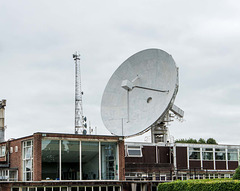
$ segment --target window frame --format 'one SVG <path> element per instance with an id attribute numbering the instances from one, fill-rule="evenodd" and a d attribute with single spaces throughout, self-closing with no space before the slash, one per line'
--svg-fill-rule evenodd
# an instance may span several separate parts
<path id="1" fill-rule="evenodd" d="M 6 155 L 6 144 L 2 145 L 0 147 L 0 157 L 5 157 Z"/>
<path id="2" fill-rule="evenodd" d="M 202 148 L 202 160 L 205 161 L 213 161 L 214 159 L 214 153 L 213 148 Z M 205 155 L 206 157 L 210 152 L 212 154 L 212 158 L 210 159 L 206 158 L 208 157 L 205 158 Z"/>
<path id="3" fill-rule="evenodd" d="M 127 157 L 142 157 L 143 156 L 142 153 L 142 146 L 128 145 L 127 146 Z M 130 154 L 129 151 L 134 151 L 132 150 L 139 151 L 140 154 L 138 155 L 134 154 Z"/>
<path id="4" fill-rule="evenodd" d="M 227 151 L 227 157 L 228 161 L 238 161 L 238 149 L 234 149 L 228 148 Z M 235 160 L 231 160 L 230 154 L 231 155 L 232 154 L 236 154 L 236 156 Z"/>
<path id="5" fill-rule="evenodd" d="M 26 181 L 32 181 L 33 179 L 33 140 L 31 139 L 27 140 L 24 140 L 22 143 L 22 156 L 23 172 L 22 170 L 23 176 L 23 180 Z M 30 161 L 31 167 L 29 171 L 26 170 L 27 165 Z M 30 149 L 30 156 L 27 156 L 28 149 Z M 27 175 L 30 174 L 30 178 L 31 179 L 27 180 Z M 30 142 L 30 145 L 27 144 Z"/>
<path id="6" fill-rule="evenodd" d="M 201 160 L 201 151 L 200 147 L 189 147 L 189 152 L 188 150 L 189 154 L 188 152 L 189 155 L 188 156 L 189 160 Z M 190 158 L 192 153 L 198 153 L 199 154 L 199 158 Z"/>
<path id="7" fill-rule="evenodd" d="M 226 161 L 227 157 L 226 159 L 227 156 L 226 155 L 226 149 L 224 148 L 215 148 L 215 154 L 214 158 L 215 156 L 215 161 Z M 217 154 L 219 154 L 222 153 L 224 157 L 223 159 L 219 159 L 219 157 L 217 160 L 217 156 L 221 156 Z"/>

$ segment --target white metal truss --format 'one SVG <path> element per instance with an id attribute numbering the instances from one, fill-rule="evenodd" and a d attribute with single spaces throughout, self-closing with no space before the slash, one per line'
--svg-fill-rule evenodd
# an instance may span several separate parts
<path id="1" fill-rule="evenodd" d="M 80 54 L 77 52 L 76 51 L 74 55 L 73 53 L 73 58 L 75 61 L 75 134 L 79 134 L 79 132 L 82 133 L 84 128 L 84 119 L 83 115 L 82 98 L 82 93 L 83 95 L 81 88 L 81 79 L 80 62 Z"/>

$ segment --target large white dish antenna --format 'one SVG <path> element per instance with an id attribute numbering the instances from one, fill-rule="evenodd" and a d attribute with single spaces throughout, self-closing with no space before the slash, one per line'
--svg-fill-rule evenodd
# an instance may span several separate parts
<path id="1" fill-rule="evenodd" d="M 133 55 L 120 65 L 110 78 L 103 94 L 101 105 L 101 113 L 103 122 L 106 127 L 112 134 L 127 137 L 140 134 L 150 129 L 152 125 L 162 120 L 164 116 L 172 106 L 178 89 L 178 70 L 172 56 L 160 49 L 148 49 L 139 52 Z"/>

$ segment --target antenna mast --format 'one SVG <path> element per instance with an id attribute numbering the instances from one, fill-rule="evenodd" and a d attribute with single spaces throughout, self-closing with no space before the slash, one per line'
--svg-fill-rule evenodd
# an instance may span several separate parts
<path id="1" fill-rule="evenodd" d="M 81 79 L 80 62 L 80 54 L 76 51 L 74 55 L 73 53 L 73 58 L 75 62 L 75 134 L 79 134 L 79 130 L 81 134 L 84 130 L 85 119 L 83 115 L 82 98 L 83 93 L 81 89 Z"/>

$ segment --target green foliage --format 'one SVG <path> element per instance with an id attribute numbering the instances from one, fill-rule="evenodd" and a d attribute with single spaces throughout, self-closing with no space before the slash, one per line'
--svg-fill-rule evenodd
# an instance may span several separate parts
<path id="1" fill-rule="evenodd" d="M 198 141 L 199 144 L 206 144 L 206 141 L 202 138 L 201 137 Z"/>
<path id="2" fill-rule="evenodd" d="M 177 143 L 197 143 L 197 140 L 192 138 L 188 138 L 190 139 L 178 139 L 174 142 Z"/>
<path id="3" fill-rule="evenodd" d="M 158 191 L 233 191 L 240 190 L 240 181 L 236 180 L 226 179 L 206 179 L 202 180 L 189 180 L 183 181 L 179 180 L 171 182 L 165 183 L 160 183 L 158 186 Z"/>
<path id="4" fill-rule="evenodd" d="M 233 176 L 233 180 L 240 180 L 240 166 L 235 170 L 235 174 Z"/>
<path id="5" fill-rule="evenodd" d="M 208 138 L 210 139 L 207 139 L 207 144 L 217 144 L 216 140 L 212 138 Z"/>
<path id="6" fill-rule="evenodd" d="M 202 144 L 217 144 L 216 140 L 212 138 L 207 139 L 207 141 L 206 141 L 202 138 L 201 138 L 197 141 L 196 139 L 190 138 L 188 139 L 177 139 L 176 138 L 175 143 L 187 143 Z"/>

